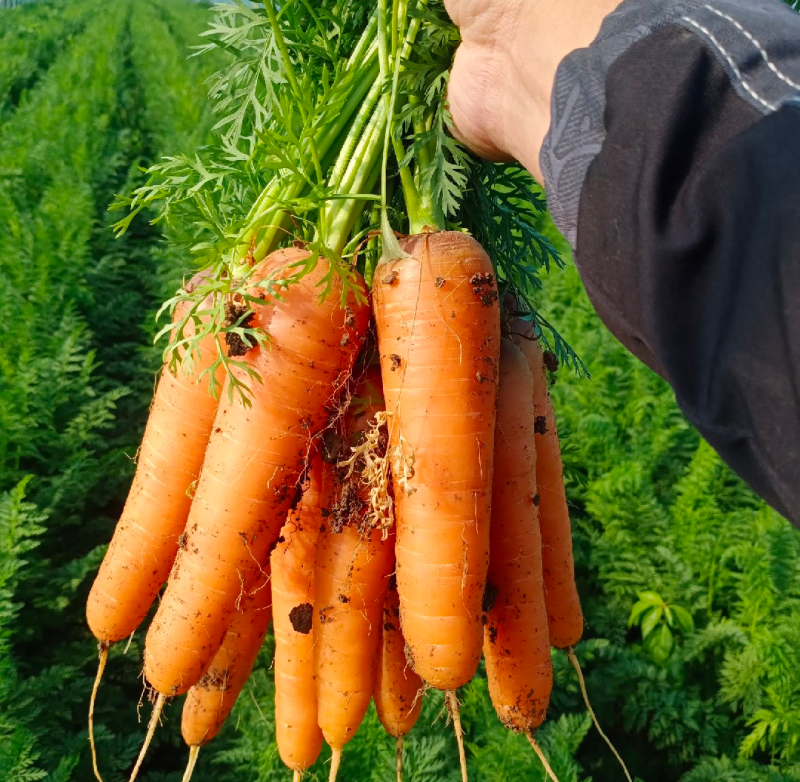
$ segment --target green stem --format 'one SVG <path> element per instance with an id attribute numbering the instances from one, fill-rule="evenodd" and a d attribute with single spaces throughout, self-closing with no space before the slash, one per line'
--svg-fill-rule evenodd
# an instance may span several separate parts
<path id="1" fill-rule="evenodd" d="M 339 190 L 339 195 L 351 197 L 338 200 L 331 205 L 327 234 L 324 238 L 326 245 L 336 256 L 340 256 L 342 251 L 347 244 L 349 235 L 361 211 L 369 198 L 368 194 L 377 183 L 379 172 L 378 166 L 384 137 L 387 113 L 384 102 L 379 102 L 365 131 L 362 135 L 344 174 Z"/>
<path id="2" fill-rule="evenodd" d="M 285 73 L 293 93 L 304 124 L 308 124 L 308 115 L 303 102 L 304 98 L 291 59 L 290 54 L 271 0 L 262 0 L 284 65 Z M 309 139 L 310 151 L 317 176 L 317 182 L 323 182 L 323 176 L 320 160 L 313 135 Z"/>
<path id="3" fill-rule="evenodd" d="M 299 85 L 285 40 L 282 34 L 277 16 L 270 0 L 263 0 L 263 4 L 265 8 L 275 39 L 283 61 L 287 79 L 298 103 L 298 107 L 304 120 L 305 122 L 307 118 L 302 102 L 302 96 Z"/>

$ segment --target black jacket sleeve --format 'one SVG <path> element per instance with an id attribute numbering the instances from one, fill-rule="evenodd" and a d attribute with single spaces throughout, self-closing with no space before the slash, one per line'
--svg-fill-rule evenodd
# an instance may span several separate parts
<path id="1" fill-rule="evenodd" d="M 554 91 L 553 124 L 541 158 L 556 220 L 576 245 L 576 260 L 588 292 L 601 318 L 628 348 L 671 383 L 684 413 L 735 471 L 783 515 L 800 525 L 800 16 L 772 0 L 711 0 L 707 3 L 628 0 L 607 21 L 600 36 L 590 49 L 574 53 L 561 66 Z"/>

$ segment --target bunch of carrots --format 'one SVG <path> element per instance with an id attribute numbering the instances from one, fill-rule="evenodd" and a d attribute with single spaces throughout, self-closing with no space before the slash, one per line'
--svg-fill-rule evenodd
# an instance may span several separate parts
<path id="1" fill-rule="evenodd" d="M 442 146 L 435 125 L 445 110 L 414 60 L 414 40 L 447 29 L 436 3 L 379 0 L 373 14 L 347 17 L 358 28 L 351 51 L 323 55 L 336 60 L 326 87 L 340 98 L 308 105 L 291 131 L 306 154 L 302 174 L 263 175 L 264 184 L 224 243 L 212 243 L 212 261 L 170 300 L 172 338 L 152 405 L 128 500 L 89 596 L 87 621 L 99 643 L 100 661 L 89 709 L 90 739 L 96 698 L 110 646 L 131 636 L 159 600 L 145 642 L 144 676 L 155 701 L 145 740 L 130 779 L 136 778 L 166 702 L 185 694 L 181 731 L 189 749 L 188 782 L 201 748 L 219 733 L 252 669 L 271 622 L 273 626 L 276 742 L 282 759 L 298 781 L 328 743 L 332 750 L 330 780 L 336 779 L 343 748 L 355 735 L 372 699 L 386 732 L 397 741 L 397 780 L 402 779 L 402 739 L 415 726 L 427 688 L 442 690 L 459 740 L 463 779 L 467 774 L 456 691 L 473 678 L 483 657 L 493 704 L 503 725 L 528 737 L 550 776 L 556 779 L 534 737 L 546 714 L 552 686 L 551 647 L 566 650 L 580 675 L 573 649 L 583 634 L 583 620 L 576 586 L 558 435 L 545 375 L 554 364 L 525 296 L 461 225 L 454 231 L 436 197 L 436 180 L 426 172 Z M 291 40 L 292 15 L 308 3 L 267 4 L 262 17 L 281 79 L 274 86 L 273 132 L 285 121 L 281 90 L 291 97 L 311 54 Z M 399 213 L 388 195 L 394 180 L 409 227 L 400 239 L 390 225 Z M 170 196 L 149 184 L 134 207 Z M 324 31 L 325 13 L 313 19 Z M 102 778 L 92 744 L 95 775 Z M 390 152 L 398 167 L 389 173 Z"/>

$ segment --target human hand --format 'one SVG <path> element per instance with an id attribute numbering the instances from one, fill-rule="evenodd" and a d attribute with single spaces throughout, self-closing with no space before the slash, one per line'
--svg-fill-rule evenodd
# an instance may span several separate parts
<path id="1" fill-rule="evenodd" d="M 462 42 L 457 52 L 449 83 L 448 99 L 457 137 L 480 156 L 496 161 L 516 159 L 540 180 L 539 151 L 550 124 L 550 100 L 557 67 L 563 58 L 574 49 L 589 45 L 598 32 L 603 18 L 617 6 L 619 0 L 445 0 L 446 9 L 461 32 Z"/>

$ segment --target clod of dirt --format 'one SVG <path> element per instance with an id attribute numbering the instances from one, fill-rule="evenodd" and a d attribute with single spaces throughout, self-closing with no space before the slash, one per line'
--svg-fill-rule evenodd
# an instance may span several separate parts
<path id="1" fill-rule="evenodd" d="M 558 370 L 559 366 L 558 358 L 554 352 L 548 350 L 544 352 L 543 357 L 545 366 L 548 371 L 552 373 L 556 372 Z"/>
<path id="2" fill-rule="evenodd" d="M 395 371 L 400 368 L 401 364 L 401 357 L 396 354 L 392 354 L 389 356 L 391 364 L 390 370 Z"/>
<path id="3" fill-rule="evenodd" d="M 388 632 L 396 630 L 396 628 L 394 624 L 389 621 L 386 621 L 383 626 L 384 631 Z"/>
<path id="4" fill-rule="evenodd" d="M 499 588 L 495 585 L 487 581 L 484 591 L 482 608 L 485 613 L 489 613 L 493 608 L 499 593 Z"/>
<path id="5" fill-rule="evenodd" d="M 323 433 L 322 440 L 322 460 L 328 464 L 334 464 L 338 463 L 346 451 L 346 443 L 344 439 L 332 429 L 328 429 Z"/>
<path id="6" fill-rule="evenodd" d="M 489 626 L 489 640 L 492 644 L 496 642 L 498 631 L 497 627 L 493 626 Z"/>
<path id="7" fill-rule="evenodd" d="M 545 416 L 536 416 L 534 424 L 534 433 L 536 434 L 543 435 L 547 433 L 547 424 Z"/>
<path id="8" fill-rule="evenodd" d="M 239 328 L 250 328 L 254 314 L 247 304 L 243 303 L 228 302 L 225 306 L 225 327 L 230 327 L 237 323 Z M 238 334 L 229 332 L 225 334 L 225 340 L 228 347 L 228 352 L 231 357 L 239 357 L 244 355 L 251 349 L 256 346 L 256 342 L 246 337 L 244 339 Z"/>
<path id="9" fill-rule="evenodd" d="M 290 611 L 289 618 L 293 628 L 297 632 L 305 635 L 311 631 L 313 623 L 313 606 L 309 603 L 304 603 L 295 607 Z"/>
<path id="10" fill-rule="evenodd" d="M 534 495 L 533 499 L 533 503 L 535 507 L 539 507 L 541 499 L 541 495 L 538 493 Z"/>
<path id="11" fill-rule="evenodd" d="M 332 610 L 334 607 L 333 605 L 329 605 L 320 609 L 319 614 L 319 618 L 321 625 L 333 621 L 332 617 L 328 616 L 328 611 Z"/>
<path id="12" fill-rule="evenodd" d="M 393 271 L 381 279 L 382 284 L 387 285 L 393 285 L 397 280 L 399 276 L 397 271 Z"/>
<path id="13" fill-rule="evenodd" d="M 350 603 L 350 598 L 344 594 L 340 594 L 338 597 L 339 602 L 343 604 L 347 604 Z"/>
<path id="14" fill-rule="evenodd" d="M 445 279 L 444 278 L 439 276 L 440 277 L 436 277 L 435 283 L 435 287 L 438 289 L 442 287 L 445 283 Z"/>
<path id="15" fill-rule="evenodd" d="M 330 524 L 332 532 L 339 533 L 347 526 L 354 526 L 358 527 L 363 517 L 366 506 L 359 495 L 358 487 L 355 481 L 347 481 L 343 487 L 340 497 L 334 505 L 332 511 L 332 520 Z"/>

